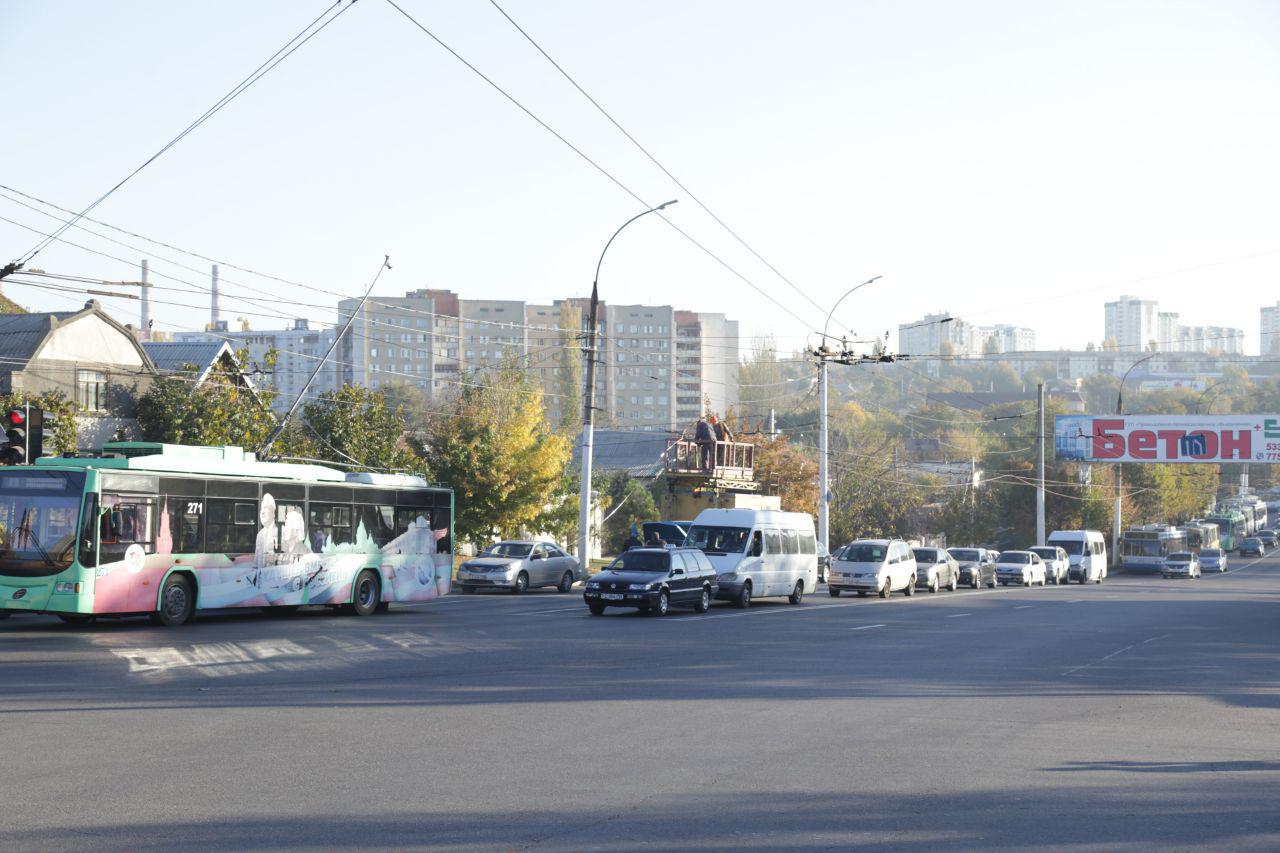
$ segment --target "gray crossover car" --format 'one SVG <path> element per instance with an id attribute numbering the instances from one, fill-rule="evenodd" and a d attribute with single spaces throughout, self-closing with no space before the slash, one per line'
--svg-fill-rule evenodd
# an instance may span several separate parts
<path id="1" fill-rule="evenodd" d="M 456 583 L 465 594 L 481 589 L 500 589 L 519 594 L 532 587 L 555 586 L 562 592 L 570 592 L 574 583 L 584 577 L 581 567 L 576 559 L 551 542 L 527 541 L 502 541 L 489 546 L 480 554 L 463 563 L 457 573 Z"/>

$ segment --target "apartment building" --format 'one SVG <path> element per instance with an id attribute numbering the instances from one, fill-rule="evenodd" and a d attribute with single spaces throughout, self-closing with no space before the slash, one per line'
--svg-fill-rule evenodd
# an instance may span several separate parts
<path id="1" fill-rule="evenodd" d="M 1263 306 L 1260 310 L 1260 352 L 1264 355 L 1280 353 L 1280 301 L 1271 306 Z"/>
<path id="2" fill-rule="evenodd" d="M 1144 300 L 1123 294 L 1119 299 L 1104 304 L 1104 340 L 1114 340 L 1120 350 L 1135 351 L 1145 350 L 1151 341 L 1159 340 L 1160 330 L 1158 303 L 1153 300 Z"/>

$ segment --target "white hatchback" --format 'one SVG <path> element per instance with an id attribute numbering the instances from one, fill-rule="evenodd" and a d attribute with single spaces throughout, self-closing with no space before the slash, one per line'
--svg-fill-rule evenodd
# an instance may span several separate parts
<path id="1" fill-rule="evenodd" d="M 996 568 L 997 581 L 1002 585 L 1017 584 L 1024 586 L 1040 585 L 1044 586 L 1046 582 L 1045 567 L 1039 555 L 1030 551 L 1005 551 L 1000 554 Z"/>
<path id="2" fill-rule="evenodd" d="M 869 539 L 855 541 L 844 547 L 833 560 L 828 580 L 829 595 L 836 598 L 844 591 L 855 591 L 860 597 L 876 591 L 883 599 L 899 589 L 909 596 L 915 592 L 917 565 L 912 549 L 905 541 L 897 539 Z"/>

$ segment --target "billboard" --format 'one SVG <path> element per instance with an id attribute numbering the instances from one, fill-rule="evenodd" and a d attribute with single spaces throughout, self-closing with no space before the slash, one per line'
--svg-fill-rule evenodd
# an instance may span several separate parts
<path id="1" fill-rule="evenodd" d="M 1054 426 L 1054 449 L 1058 459 L 1089 462 L 1214 463 L 1239 462 L 1280 463 L 1280 414 L 1256 415 L 1057 415 Z"/>

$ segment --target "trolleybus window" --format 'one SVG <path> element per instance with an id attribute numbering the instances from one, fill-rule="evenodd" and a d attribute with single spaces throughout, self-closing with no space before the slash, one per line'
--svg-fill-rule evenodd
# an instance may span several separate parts
<path id="1" fill-rule="evenodd" d="M 220 498 L 208 498 L 206 510 L 206 521 L 207 531 L 205 551 L 212 553 L 222 553 L 230 555 L 254 554 L 257 531 L 257 501 Z"/>

